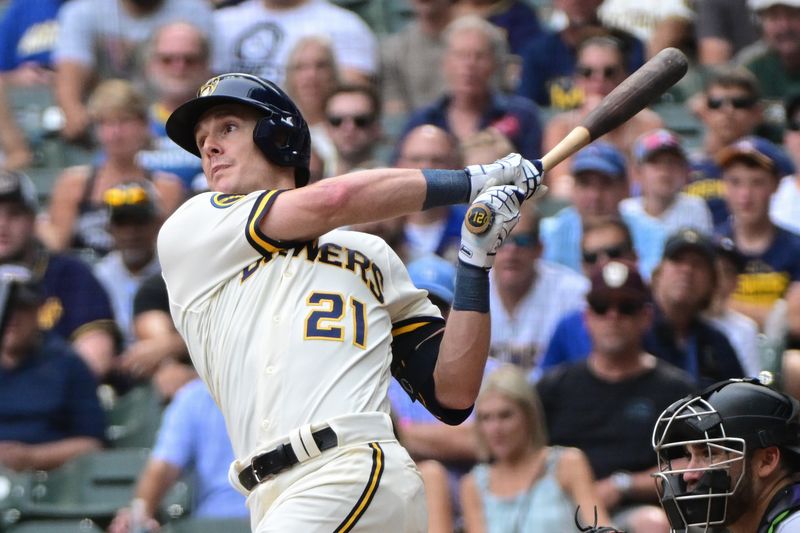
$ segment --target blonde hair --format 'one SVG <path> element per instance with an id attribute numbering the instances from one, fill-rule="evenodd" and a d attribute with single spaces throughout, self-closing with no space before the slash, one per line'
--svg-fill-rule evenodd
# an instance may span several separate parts
<path id="1" fill-rule="evenodd" d="M 533 386 L 527 379 L 522 370 L 512 364 L 505 364 L 490 373 L 485 379 L 480 392 L 476 401 L 476 405 L 480 404 L 481 400 L 490 394 L 498 394 L 517 405 L 522 411 L 527 424 L 527 431 L 534 449 L 538 450 L 546 446 L 548 442 L 548 436 L 543 408 L 540 399 Z M 482 458 L 488 459 L 490 454 L 486 440 L 483 436 L 478 422 L 475 426 L 479 453 Z"/>
<path id="2" fill-rule="evenodd" d="M 286 81 L 285 83 L 287 92 L 291 95 L 295 92 L 293 72 L 297 67 L 298 55 L 308 47 L 315 45 L 322 49 L 333 75 L 333 86 L 338 85 L 340 81 L 338 64 L 333 49 L 331 40 L 325 36 L 317 35 L 310 35 L 299 40 L 289 53 L 286 65 Z"/>
<path id="3" fill-rule="evenodd" d="M 148 116 L 148 103 L 143 94 L 129 81 L 121 79 L 109 79 L 101 82 L 94 90 L 90 96 L 87 105 L 88 112 L 93 120 L 98 120 L 108 115 L 125 113 L 133 115 L 146 121 Z"/>

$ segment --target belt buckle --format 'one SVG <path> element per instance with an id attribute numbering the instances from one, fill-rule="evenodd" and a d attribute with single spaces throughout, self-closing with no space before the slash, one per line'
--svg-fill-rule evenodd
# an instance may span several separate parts
<path id="1" fill-rule="evenodd" d="M 281 443 L 273 450 L 257 457 L 251 462 L 252 466 L 253 476 L 257 484 L 259 484 L 270 476 L 274 475 L 288 468 L 286 449 L 290 444 Z"/>

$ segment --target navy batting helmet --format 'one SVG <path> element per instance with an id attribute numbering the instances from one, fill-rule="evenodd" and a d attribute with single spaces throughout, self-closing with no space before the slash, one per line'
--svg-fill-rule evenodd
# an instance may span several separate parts
<path id="1" fill-rule="evenodd" d="M 200 153 L 195 138 L 195 128 L 201 116 L 210 109 L 218 105 L 234 103 L 244 105 L 260 111 L 263 115 L 254 128 L 253 140 L 269 161 L 277 165 L 294 167 L 296 187 L 308 184 L 311 144 L 308 126 L 301 113 L 289 96 L 274 83 L 249 74 L 231 73 L 211 78 L 198 90 L 197 97 L 179 106 L 167 120 L 166 129 L 168 136 L 181 147 L 199 157 Z"/>

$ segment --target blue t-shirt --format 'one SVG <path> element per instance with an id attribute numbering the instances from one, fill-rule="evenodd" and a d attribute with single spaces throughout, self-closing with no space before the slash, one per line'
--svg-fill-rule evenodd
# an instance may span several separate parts
<path id="1" fill-rule="evenodd" d="M 33 62 L 48 68 L 52 67 L 51 53 L 55 45 L 58 30 L 57 13 L 63 0 L 12 0 L 6 9 L 0 22 L 0 71 L 7 71 L 12 70 L 27 62 Z"/>
<path id="2" fill-rule="evenodd" d="M 45 335 L 40 346 L 15 369 L 0 368 L 0 441 L 16 441 L 32 444 L 46 443 L 73 437 L 91 437 L 104 440 L 105 417 L 96 392 L 97 384 L 87 365 L 60 339 L 53 335 Z"/>
<path id="3" fill-rule="evenodd" d="M 551 99 L 554 93 L 558 91 L 558 87 L 570 87 L 577 60 L 576 50 L 568 46 L 558 32 L 545 32 L 530 44 L 522 53 L 522 69 L 520 82 L 517 90 L 517 94 L 531 99 L 542 106 L 573 107 L 581 102 L 573 102 L 571 106 L 566 106 L 556 101 L 559 97 Z M 632 72 L 644 64 L 645 50 L 641 41 L 627 33 L 611 31 L 614 36 L 620 38 L 626 50 L 628 71 Z"/>
<path id="4" fill-rule="evenodd" d="M 150 110 L 150 128 L 153 140 L 152 148 L 140 151 L 137 155 L 137 161 L 144 168 L 151 172 L 161 171 L 174 174 L 180 177 L 187 191 L 193 190 L 193 183 L 196 177 L 203 172 L 201 164 L 201 159 L 180 147 L 166 135 L 166 123 L 169 113 L 152 106 Z"/>
<path id="5" fill-rule="evenodd" d="M 235 458 L 222 414 L 202 381 L 197 379 L 181 387 L 165 411 L 158 435 L 151 457 L 170 463 L 181 470 L 193 468 L 195 472 L 194 478 L 196 507 L 193 511 L 193 516 L 206 517 L 248 517 L 248 512 L 243 495 L 236 491 L 228 481 L 228 467 Z"/>
<path id="6" fill-rule="evenodd" d="M 497 129 L 509 139 L 521 155 L 528 159 L 535 159 L 541 156 L 542 128 L 538 107 L 527 99 L 518 96 L 494 93 L 488 106 L 481 118 L 479 126 L 480 131 L 490 126 Z M 443 96 L 431 104 L 415 110 L 409 118 L 398 139 L 400 139 L 395 148 L 397 150 L 407 133 L 419 125 L 432 124 L 452 133 L 447 114 L 450 101 L 450 96 Z M 392 159 L 397 160 L 397 152 Z"/>
<path id="7" fill-rule="evenodd" d="M 46 331 L 52 331 L 67 340 L 72 340 L 76 334 L 87 328 L 100 327 L 114 331 L 116 327 L 114 321 L 112 308 L 107 294 L 86 263 L 78 259 L 66 255 L 42 253 L 34 271 L 43 273 L 40 280 L 45 299 L 39 314 L 40 327 Z"/>

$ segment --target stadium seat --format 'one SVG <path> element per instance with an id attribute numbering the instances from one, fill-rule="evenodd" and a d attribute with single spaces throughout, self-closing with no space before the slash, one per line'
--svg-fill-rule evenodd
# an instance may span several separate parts
<path id="1" fill-rule="evenodd" d="M 79 520 L 85 518 L 101 521 L 111 519 L 117 510 L 130 502 L 135 484 L 149 454 L 149 450 L 144 448 L 128 448 L 124 449 L 99 451 L 82 456 L 50 472 L 36 472 L 20 481 L 12 490 L 15 495 L 11 502 L 19 522 L 37 519 L 72 519 Z"/>
<path id="2" fill-rule="evenodd" d="M 685 148 L 689 150 L 697 148 L 701 145 L 704 127 L 703 123 L 696 117 L 685 103 L 669 102 L 654 104 L 652 108 L 663 120 L 667 128 L 672 130 L 679 134 L 683 139 Z"/>
<path id="3" fill-rule="evenodd" d="M 249 519 L 211 519 L 189 518 L 170 523 L 161 528 L 161 533 L 247 533 L 251 532 Z"/>
<path id="4" fill-rule="evenodd" d="M 102 533 L 103 529 L 99 528 L 92 520 L 86 519 L 81 520 L 36 521 L 20 523 L 4 531 L 8 533 Z"/>
<path id="5" fill-rule="evenodd" d="M 113 400 L 113 404 L 106 410 L 107 427 L 106 436 L 111 448 L 140 447 L 152 447 L 160 424 L 162 412 L 161 400 L 154 388 L 150 385 L 142 385 L 134 388 L 123 395 Z"/>

